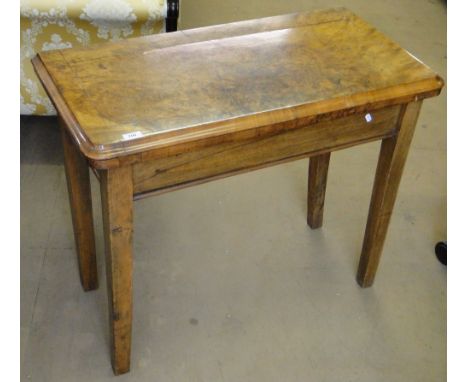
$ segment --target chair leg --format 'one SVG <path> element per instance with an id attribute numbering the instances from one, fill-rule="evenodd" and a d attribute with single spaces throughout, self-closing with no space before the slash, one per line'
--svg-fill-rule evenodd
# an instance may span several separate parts
<path id="1" fill-rule="evenodd" d="M 179 14 L 179 0 L 167 0 L 167 6 L 166 27 L 166 32 L 172 32 L 177 31 L 177 26 Z"/>

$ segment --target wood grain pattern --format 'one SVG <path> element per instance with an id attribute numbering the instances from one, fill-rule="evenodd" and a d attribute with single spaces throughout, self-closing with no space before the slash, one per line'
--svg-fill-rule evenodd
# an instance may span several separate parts
<path id="1" fill-rule="evenodd" d="M 110 333 L 111 343 L 111 356 L 114 373 L 121 374 L 129 371 L 130 366 L 132 320 L 132 247 L 133 225 L 133 193 L 131 167 L 122 167 L 101 172 L 101 191 L 106 258 L 106 262 L 109 308 Z"/>
<path id="2" fill-rule="evenodd" d="M 409 104 L 402 112 L 399 132 L 396 136 L 384 139 L 382 143 L 374 183 L 366 229 L 359 266 L 357 276 L 357 281 L 363 287 L 368 287 L 372 285 L 377 270 L 397 193 L 412 138 L 415 128 L 421 105 L 421 101 Z"/>
<path id="3" fill-rule="evenodd" d="M 87 161 L 69 135 L 61 121 L 61 129 L 64 157 L 64 161 L 73 226 L 79 269 L 80 278 L 83 289 L 86 291 L 97 289 L 98 283 L 95 240 L 94 231 L 90 182 L 88 165 Z"/>
<path id="4" fill-rule="evenodd" d="M 84 153 L 91 159 L 103 160 L 146 151 L 158 147 L 209 138 L 215 135 L 233 134 L 249 129 L 305 119 L 339 110 L 397 104 L 437 94 L 444 83 L 435 73 L 389 39 L 349 11 L 338 9 L 319 12 L 310 12 L 233 24 L 224 28 L 177 32 L 167 36 L 151 36 L 82 49 L 72 49 L 43 53 L 34 59 L 36 71 L 50 94 L 54 92 L 60 112 L 69 118 L 68 125 Z M 142 138 L 123 140 L 122 134 L 140 132 Z"/>
<path id="5" fill-rule="evenodd" d="M 179 153 L 135 164 L 133 170 L 134 193 L 138 194 L 176 185 L 215 177 L 221 174 L 226 177 L 231 173 L 258 168 L 308 156 L 314 153 L 334 150 L 365 142 L 390 136 L 396 133 L 397 123 L 400 107 L 394 106 L 389 108 L 378 110 L 372 113 L 373 120 L 367 123 L 363 114 L 349 116 L 338 120 L 320 122 L 304 128 L 288 130 L 258 139 L 254 137 L 241 142 L 229 142 L 213 145 L 190 151 L 183 151 Z"/>
<path id="6" fill-rule="evenodd" d="M 307 223 L 313 229 L 321 227 L 323 222 L 324 205 L 327 181 L 328 170 L 330 158 L 330 153 L 313 156 L 309 159 L 308 184 L 308 200 Z"/>

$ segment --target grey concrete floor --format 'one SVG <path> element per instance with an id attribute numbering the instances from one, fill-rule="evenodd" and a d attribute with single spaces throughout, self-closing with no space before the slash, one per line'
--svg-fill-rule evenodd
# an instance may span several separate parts
<path id="1" fill-rule="evenodd" d="M 438 98 L 425 101 L 406 167 L 376 282 L 370 290 L 357 287 L 355 276 L 379 146 L 376 142 L 332 154 L 323 229 L 311 231 L 306 224 L 306 187 L 307 161 L 303 160 L 140 201 L 135 203 L 134 264 L 134 313 L 132 373 L 117 378 L 122 381 L 444 381 L 446 373 L 446 269 L 438 263 L 432 251 L 435 243 L 446 238 L 446 90 Z M 23 381 L 115 381 L 109 359 L 102 226 L 98 181 L 92 181 L 101 288 L 95 292 L 83 293 L 79 282 L 58 129 L 54 118 L 23 118 L 21 124 L 21 371 Z M 344 5 L 364 17 L 446 78 L 446 4 L 437 0 L 335 1 L 332 6 Z M 329 6 L 329 1 L 283 0 L 242 1 L 182 0 L 181 29 Z"/>

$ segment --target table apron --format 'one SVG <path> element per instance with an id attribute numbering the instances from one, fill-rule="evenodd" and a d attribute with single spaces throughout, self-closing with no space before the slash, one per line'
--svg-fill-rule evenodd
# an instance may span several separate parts
<path id="1" fill-rule="evenodd" d="M 267 136 L 240 141 L 232 141 L 196 149 L 170 156 L 133 164 L 133 179 L 135 199 L 197 184 L 293 160 L 311 156 L 385 138 L 394 135 L 398 132 L 401 104 L 366 113 L 352 115 L 337 119 L 318 122 L 306 127 L 287 130 Z"/>

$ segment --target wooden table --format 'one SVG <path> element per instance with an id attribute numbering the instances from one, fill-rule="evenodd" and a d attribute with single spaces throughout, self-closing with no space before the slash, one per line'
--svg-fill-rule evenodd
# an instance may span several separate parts
<path id="1" fill-rule="evenodd" d="M 311 228 L 319 228 L 322 222 L 328 164 L 332 151 L 376 140 L 382 141 L 357 279 L 360 286 L 369 287 L 373 283 L 403 169 L 423 98 L 439 95 L 444 81 L 429 68 L 363 20 L 345 9 L 332 9 L 260 19 L 134 39 L 82 48 L 41 53 L 33 59 L 34 68 L 57 109 L 61 121 L 66 171 L 81 280 L 84 290 L 93 290 L 98 286 L 88 165 L 100 179 L 105 238 L 112 362 L 115 374 L 129 372 L 132 322 L 132 258 L 133 200 L 288 161 L 310 157 L 307 221 Z"/>

